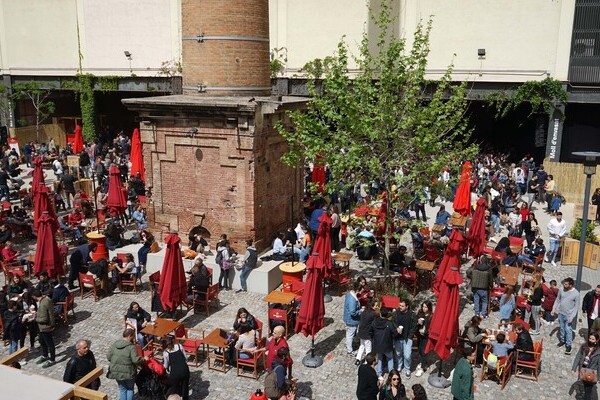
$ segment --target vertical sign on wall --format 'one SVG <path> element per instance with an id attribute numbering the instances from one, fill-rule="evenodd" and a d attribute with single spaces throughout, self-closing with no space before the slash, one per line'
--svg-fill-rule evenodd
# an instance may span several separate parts
<path id="1" fill-rule="evenodd" d="M 564 105 L 559 105 L 550 117 L 548 127 L 548 136 L 546 146 L 546 157 L 551 161 L 560 161 L 561 146 L 563 130 L 563 121 L 565 109 Z"/>

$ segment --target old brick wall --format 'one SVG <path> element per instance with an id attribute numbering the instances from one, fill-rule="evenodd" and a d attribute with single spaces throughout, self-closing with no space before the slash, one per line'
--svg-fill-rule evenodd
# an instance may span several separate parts
<path id="1" fill-rule="evenodd" d="M 241 87 L 245 86 L 262 87 L 270 87 L 270 74 L 268 0 L 182 0 L 182 36 L 186 37 L 202 35 L 207 36 L 218 36 L 256 38 L 266 39 L 266 41 L 242 40 L 208 40 L 201 42 L 194 40 L 183 40 L 182 47 L 183 86 L 195 86 L 199 84 L 211 87 Z M 269 95 L 270 90 L 243 92 L 247 94 Z M 209 94 L 240 94 L 240 92 L 213 91 Z M 183 90 L 187 94 L 199 94 L 193 90 Z"/>

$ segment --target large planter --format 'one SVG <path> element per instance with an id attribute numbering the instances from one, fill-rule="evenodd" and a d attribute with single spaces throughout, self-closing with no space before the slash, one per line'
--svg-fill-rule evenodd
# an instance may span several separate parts
<path id="1" fill-rule="evenodd" d="M 580 241 L 570 238 L 565 238 L 562 246 L 561 263 L 563 265 L 574 265 L 578 264 L 579 251 L 580 247 Z M 583 266 L 594 270 L 598 269 L 598 265 L 600 264 L 600 245 L 594 244 L 587 241 L 584 250 Z"/>

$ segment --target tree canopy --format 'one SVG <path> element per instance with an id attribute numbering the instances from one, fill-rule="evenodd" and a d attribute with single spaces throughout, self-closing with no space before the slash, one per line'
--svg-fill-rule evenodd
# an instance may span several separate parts
<path id="1" fill-rule="evenodd" d="M 376 46 L 371 45 L 367 32 L 364 33 L 356 55 L 351 55 L 343 38 L 338 44 L 336 53 L 327 59 L 318 70 L 321 78 L 313 76 L 307 84 L 310 96 L 305 110 L 292 111 L 288 114 L 289 120 L 278 123 L 278 130 L 287 141 L 290 150 L 282 157 L 285 164 L 296 166 L 320 156 L 329 169 L 331 179 L 325 190 L 330 192 L 338 191 L 341 185 L 350 185 L 360 182 L 367 183 L 378 179 L 387 189 L 395 185 L 399 188 L 400 198 L 431 184 L 445 166 L 458 171 L 458 164 L 477 152 L 477 146 L 469 143 L 470 131 L 466 112 L 468 104 L 466 83 L 452 82 L 452 64 L 438 81 L 430 81 L 425 77 L 432 20 L 419 24 L 410 47 L 405 38 L 395 37 L 391 31 L 393 21 L 391 0 L 384 0 L 379 13 L 370 16 L 379 31 Z M 347 71 L 351 56 L 359 67 L 359 72 L 351 76 Z"/>

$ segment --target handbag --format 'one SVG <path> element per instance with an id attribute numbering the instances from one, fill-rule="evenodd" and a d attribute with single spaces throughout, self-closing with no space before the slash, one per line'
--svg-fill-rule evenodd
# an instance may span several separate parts
<path id="1" fill-rule="evenodd" d="M 579 379 L 584 382 L 591 383 L 597 383 L 598 379 L 597 374 L 597 370 L 588 368 L 581 368 L 579 372 Z"/>

